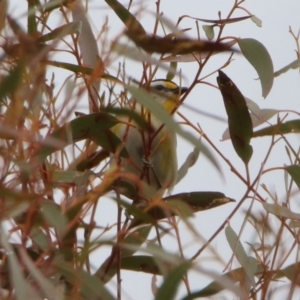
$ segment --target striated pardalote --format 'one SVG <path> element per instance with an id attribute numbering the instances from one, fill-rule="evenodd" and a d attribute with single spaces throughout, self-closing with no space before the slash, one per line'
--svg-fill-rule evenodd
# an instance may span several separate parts
<path id="1" fill-rule="evenodd" d="M 163 121 L 159 119 L 153 114 L 142 106 L 132 97 L 126 107 L 145 119 L 147 126 L 140 128 L 134 120 L 128 116 L 119 118 L 121 122 L 117 125 L 113 127 L 112 131 L 117 135 L 126 149 L 128 154 L 128 158 L 114 156 L 114 162 L 118 167 L 122 175 L 119 178 L 119 184 L 126 182 L 135 188 L 136 194 L 141 198 L 151 198 L 157 193 L 163 195 L 166 190 L 171 190 L 176 182 L 177 172 L 177 141 L 175 131 L 165 126 Z M 166 80 L 155 80 L 150 83 L 149 88 L 144 90 L 152 96 L 152 100 L 157 101 L 170 115 L 174 113 L 179 103 L 180 98 L 188 89 L 184 87 L 180 87 L 172 81 Z"/>

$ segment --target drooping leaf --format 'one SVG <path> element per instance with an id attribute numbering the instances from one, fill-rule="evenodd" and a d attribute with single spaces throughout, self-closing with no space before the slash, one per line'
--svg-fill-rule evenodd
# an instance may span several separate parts
<path id="1" fill-rule="evenodd" d="M 203 25 L 202 27 L 205 32 L 206 35 L 209 40 L 213 40 L 214 38 L 214 26 L 208 25 Z"/>
<path id="2" fill-rule="evenodd" d="M 94 153 L 89 154 L 86 158 L 76 165 L 76 170 L 82 172 L 86 171 L 84 170 L 89 170 L 97 166 L 104 160 L 109 157 L 110 154 L 109 151 L 102 149 L 101 150 L 93 152 Z"/>
<path id="3" fill-rule="evenodd" d="M 236 269 L 228 272 L 222 275 L 216 280 L 215 280 L 199 291 L 194 292 L 188 295 L 181 299 L 182 300 L 190 300 L 212 296 L 226 289 L 227 290 L 231 290 L 239 295 L 239 291 L 236 286 L 235 283 L 242 281 L 246 274 L 243 268 L 238 268 Z M 264 270 L 261 266 L 258 266 L 258 271 L 257 269 L 258 274 Z"/>
<path id="4" fill-rule="evenodd" d="M 35 246 L 38 246 L 41 250 L 46 251 L 48 251 L 50 246 L 48 237 L 44 231 L 39 227 L 40 228 L 34 228 L 31 230 L 29 235 L 32 240 L 33 241 Z"/>
<path id="5" fill-rule="evenodd" d="M 262 95 L 265 99 L 269 93 L 272 87 L 274 78 L 274 74 L 273 63 L 271 58 L 267 50 L 263 44 L 256 40 L 248 38 L 249 39 L 239 39 L 238 42 L 240 48 L 242 52 L 245 57 L 254 68 L 258 74 L 259 78 L 261 82 L 262 90 Z"/>
<path id="6" fill-rule="evenodd" d="M 132 256 L 122 257 L 121 262 L 121 268 L 125 270 L 128 270 L 137 272 L 141 272 L 158 275 L 162 275 L 156 261 L 154 257 L 150 256 L 140 255 L 136 255 L 138 256 Z"/>
<path id="7" fill-rule="evenodd" d="M 174 55 L 187 54 L 196 52 L 197 53 L 208 52 L 236 51 L 225 44 L 207 41 L 191 40 L 193 39 L 179 37 L 175 38 L 153 36 L 143 33 L 145 32 L 133 31 L 131 30 L 126 32 L 126 35 L 135 42 L 136 45 L 141 48 L 147 52 L 154 53 L 161 53 L 163 54 L 170 53 Z"/>
<path id="8" fill-rule="evenodd" d="M 190 54 L 180 55 L 172 55 L 166 56 L 162 58 L 162 61 L 169 62 L 194 62 L 200 60 L 200 61 L 204 59 L 209 55 L 211 56 L 220 53 L 220 51 L 216 51 L 212 52 L 210 51 L 206 51 L 204 52 L 199 53 L 195 52 Z M 233 40 L 222 44 L 229 49 L 230 48 L 236 44 L 236 40 Z"/>
<path id="9" fill-rule="evenodd" d="M 257 17 L 258 16 L 252 15 L 251 17 L 251 21 L 255 23 L 258 27 L 262 27 L 262 20 Z"/>
<path id="10" fill-rule="evenodd" d="M 37 300 L 41 298 L 39 296 L 32 286 L 25 278 L 22 267 L 12 246 L 8 241 L 8 238 L 5 233 L 5 230 L 1 224 L 0 235 L 1 245 L 5 252 L 10 254 L 7 256 L 9 267 L 10 277 L 11 283 L 14 288 L 14 291 L 16 299 L 32 299 Z"/>
<path id="11" fill-rule="evenodd" d="M 131 232 L 125 237 L 123 243 L 129 245 L 133 245 L 135 249 L 125 249 L 122 251 L 122 255 L 123 257 L 127 257 L 131 256 L 136 252 L 138 251 L 139 247 L 141 247 L 144 242 L 146 242 L 152 228 L 151 224 L 146 226 L 140 227 Z"/>
<path id="12" fill-rule="evenodd" d="M 109 137 L 114 136 L 112 132 L 108 131 L 108 129 L 117 124 L 118 120 L 114 117 L 108 114 L 100 112 L 80 117 L 73 120 L 67 124 L 56 130 L 45 138 L 40 149 L 39 148 L 37 160 L 41 162 L 49 155 L 58 150 L 62 149 L 68 145 L 72 144 L 81 140 L 88 139 L 88 138 L 97 140 L 99 142 L 101 138 L 106 139 L 106 133 L 109 133 Z"/>
<path id="13" fill-rule="evenodd" d="M 190 153 L 189 154 L 185 161 L 179 169 L 178 171 L 176 184 L 180 182 L 186 175 L 188 173 L 188 169 L 195 165 L 195 164 L 197 161 L 200 153 L 199 149 L 195 148 L 194 148 L 192 152 Z"/>
<path id="14" fill-rule="evenodd" d="M 239 17 L 235 18 L 221 19 L 211 20 L 213 19 L 207 19 L 197 18 L 185 15 L 179 19 L 183 19 L 183 17 L 188 17 L 188 18 L 204 22 L 208 23 L 219 24 L 227 24 L 234 23 L 246 20 L 252 17 L 251 15 L 249 16 Z"/>
<path id="15" fill-rule="evenodd" d="M 155 299 L 156 300 L 175 299 L 175 296 L 181 282 L 184 276 L 191 267 L 192 266 L 191 262 L 183 262 L 178 266 L 173 269 L 164 279 L 164 280 L 162 284 L 157 291 Z"/>
<path id="16" fill-rule="evenodd" d="M 67 6 L 67 4 L 71 2 L 70 0 L 50 0 L 46 3 L 43 3 L 43 5 L 38 7 L 40 8 L 38 9 L 42 9 L 46 12 L 50 12 L 55 9 L 60 8 L 62 5 Z"/>
<path id="17" fill-rule="evenodd" d="M 300 59 L 297 59 L 295 60 L 291 63 L 275 72 L 274 75 L 274 77 L 276 77 L 286 72 L 291 69 L 299 69 L 300 67 Z"/>
<path id="18" fill-rule="evenodd" d="M 58 258 L 55 264 L 57 268 L 64 278 L 72 285 L 78 287 L 82 295 L 82 299 L 98 299 L 113 300 L 115 299 L 104 285 L 102 281 L 96 277 L 91 275 L 87 272 L 78 268 L 76 271 L 72 265 Z"/>
<path id="19" fill-rule="evenodd" d="M 115 0 L 105 0 L 105 1 L 114 11 L 117 15 L 122 21 L 128 29 L 136 31 L 134 30 L 136 30 L 142 33 L 146 33 L 146 32 L 143 27 L 133 14 L 132 14 L 119 2 Z"/>
<path id="20" fill-rule="evenodd" d="M 116 151 L 122 144 L 121 140 L 119 139 L 117 135 L 110 130 L 107 130 L 101 134 L 91 137 L 92 142 L 93 141 L 104 149 L 111 153 L 115 153 Z M 127 151 L 125 147 L 122 147 L 120 151 L 120 156 L 124 157 L 128 157 L 128 155 Z"/>
<path id="21" fill-rule="evenodd" d="M 122 249 L 121 254 L 122 259 L 125 258 L 130 258 L 140 247 L 146 240 L 151 230 L 152 225 L 140 227 L 129 233 L 124 239 L 123 244 L 129 245 L 134 247 Z M 110 255 L 110 256 L 106 259 L 95 273 L 94 276 L 101 278 L 102 282 L 107 282 L 116 274 L 118 269 L 118 265 L 111 261 L 114 249 Z M 126 268 L 126 263 L 128 266 L 128 262 L 124 261 L 124 268 Z M 109 264 L 111 264 L 108 269 L 107 269 Z M 154 266 L 157 268 L 157 265 Z"/>
<path id="22" fill-rule="evenodd" d="M 276 203 L 274 204 L 267 203 L 263 203 L 263 207 L 264 207 L 266 211 L 277 216 L 287 218 L 296 220 L 300 220 L 300 214 L 292 212 L 289 208 L 282 206 Z"/>
<path id="23" fill-rule="evenodd" d="M 6 0 L 1 0 L 0 3 L 0 34 L 5 25 L 6 18 L 8 6 L 8 1 Z"/>
<path id="24" fill-rule="evenodd" d="M 17 88 L 20 83 L 22 79 L 24 67 L 24 64 L 20 61 L 18 64 L 11 69 L 8 75 L 7 75 L 1 80 L 0 85 L 0 105 L 1 105 L 5 97 L 9 94 L 17 90 Z"/>
<path id="25" fill-rule="evenodd" d="M 39 285 L 43 295 L 49 299 L 53 299 L 54 298 L 58 300 L 62 300 L 65 299 L 63 292 L 59 286 L 54 287 L 56 286 L 48 279 L 47 279 L 30 258 L 23 248 L 22 248 L 18 251 L 20 251 L 20 255 L 22 258 L 22 260 L 28 269 L 31 275 L 36 281 Z"/>
<path id="26" fill-rule="evenodd" d="M 189 205 L 192 209 L 194 213 L 197 212 L 214 208 L 231 202 L 235 202 L 236 201 L 232 199 L 227 197 L 222 193 L 218 192 L 205 191 L 201 191 L 199 192 L 193 192 L 176 194 L 163 198 L 166 202 L 172 201 L 175 200 L 179 200 Z"/>
<path id="27" fill-rule="evenodd" d="M 47 221 L 49 222 L 50 226 L 55 228 L 62 237 L 63 234 L 67 226 L 67 220 L 65 216 L 62 212 L 61 207 L 53 201 L 46 200 L 41 203 L 42 210 L 41 210 Z"/>
<path id="28" fill-rule="evenodd" d="M 57 61 L 44 60 L 43 63 L 60 68 L 68 70 L 75 73 L 81 73 L 85 75 L 95 75 L 94 73 L 94 69 L 77 65 L 74 64 Z M 117 83 L 123 84 L 122 83 L 118 78 L 117 78 L 111 75 L 107 74 L 100 74 L 101 77 L 99 78 L 103 79 Z"/>
<path id="29" fill-rule="evenodd" d="M 254 112 L 256 113 L 251 112 L 250 115 L 252 122 L 253 128 L 254 128 L 266 122 L 281 111 L 274 109 L 259 109 L 259 108 Z M 230 136 L 229 129 L 226 129 L 223 134 L 222 136 L 222 140 L 230 139 Z M 252 111 L 249 106 L 247 101 L 247 104 L 248 108 Z M 254 137 L 255 133 L 255 131 L 253 134 Z"/>
<path id="30" fill-rule="evenodd" d="M 80 29 L 78 40 L 78 44 L 81 52 L 82 60 L 84 65 L 90 67 L 95 67 L 98 62 L 99 64 L 99 57 L 98 44 L 91 27 L 90 22 L 88 18 L 86 13 L 86 9 L 81 1 L 75 1 L 71 5 L 72 16 L 75 24 L 81 24 Z M 104 66 L 102 61 L 100 58 L 100 67 L 102 70 L 102 74 L 104 71 Z"/>
<path id="31" fill-rule="evenodd" d="M 192 293 L 188 295 L 181 299 L 182 300 L 190 300 L 207 297 L 213 296 L 226 289 L 230 289 L 230 284 L 233 289 L 235 283 L 238 282 L 239 278 L 241 278 L 244 276 L 244 272 L 242 268 L 238 268 L 222 275 L 219 279 L 212 282 L 200 290 Z"/>
<path id="32" fill-rule="evenodd" d="M 166 78 L 168 80 L 173 80 L 174 76 L 175 78 L 177 66 L 177 62 L 171 62 L 169 68 Z"/>
<path id="33" fill-rule="evenodd" d="M 298 165 L 290 165 L 285 168 L 294 181 L 300 190 L 300 166 Z"/>
<path id="34" fill-rule="evenodd" d="M 37 9 L 37 2 L 35 1 L 29 1 L 28 4 L 28 8 L 29 8 L 28 12 L 27 21 L 28 33 L 29 35 L 33 35 L 37 33 L 37 19 L 36 15 Z"/>
<path id="35" fill-rule="evenodd" d="M 300 270 L 300 263 L 298 262 L 295 263 L 281 270 L 278 275 L 280 275 L 282 274 L 287 278 L 298 286 L 300 286 L 299 274 Z M 277 276 L 276 276 L 276 278 L 282 278 Z"/>
<path id="36" fill-rule="evenodd" d="M 72 15 L 74 23 L 82 23 L 81 30 L 78 37 L 78 46 L 79 46 L 83 64 L 85 66 L 94 68 L 93 76 L 91 81 L 93 89 L 90 89 L 89 110 L 90 113 L 99 111 L 99 102 L 92 101 L 91 99 L 97 99 L 100 86 L 100 80 L 94 80 L 104 75 L 105 69 L 103 61 L 99 54 L 98 43 L 96 39 L 91 26 L 90 21 L 86 13 L 86 8 L 82 2 L 83 1 L 75 1 L 69 5 Z"/>
<path id="37" fill-rule="evenodd" d="M 243 269 L 247 276 L 245 279 L 245 283 L 247 284 L 248 288 L 250 288 L 250 284 L 254 285 L 255 283 L 254 276 L 257 271 L 258 264 L 256 260 L 252 257 L 247 256 L 247 255 L 238 237 L 234 231 L 230 226 L 227 226 L 225 230 L 226 237 L 229 244 L 234 254 L 239 262 L 243 268 Z"/>
<path id="38" fill-rule="evenodd" d="M 117 107 L 108 107 L 103 109 L 103 112 L 106 112 L 114 115 L 120 117 L 127 117 L 135 123 L 136 123 L 139 128 L 139 129 L 143 130 L 148 128 L 149 125 L 147 121 L 141 114 L 134 110 L 127 107 L 121 107 L 123 108 Z"/>
<path id="39" fill-rule="evenodd" d="M 66 36 L 67 35 L 75 34 L 79 34 L 81 31 L 82 26 L 82 22 L 80 21 L 78 22 L 72 22 L 68 24 L 63 25 L 44 35 L 38 38 L 38 39 L 35 41 L 40 43 L 49 41 L 62 38 Z"/>
<path id="40" fill-rule="evenodd" d="M 225 73 L 219 70 L 219 75 L 217 78 L 218 85 L 222 94 L 224 103 L 228 117 L 228 123 L 230 135 L 233 146 L 235 150 L 238 155 L 243 161 L 246 165 L 250 161 L 252 154 L 253 150 L 250 142 L 253 132 L 252 122 L 248 108 L 244 97 L 237 87 Z"/>
<path id="41" fill-rule="evenodd" d="M 275 135 L 279 135 L 291 133 L 299 133 L 300 131 L 300 120 L 290 120 L 292 121 L 287 121 L 283 123 L 281 123 L 277 125 L 273 125 L 266 128 L 261 129 L 254 132 L 253 133 L 253 137 L 271 136 Z"/>
<path id="42" fill-rule="evenodd" d="M 183 278 L 186 273 L 191 267 L 192 266 L 191 262 L 183 262 L 178 266 L 173 269 L 164 279 L 163 283 L 162 284 L 157 291 L 156 295 L 155 300 L 158 300 L 175 299 L 175 296 L 181 282 Z"/>
<path id="43" fill-rule="evenodd" d="M 175 194 L 164 198 L 165 204 L 161 203 L 161 206 L 156 206 L 150 209 L 141 212 L 141 209 L 137 209 L 136 207 L 130 207 L 127 212 L 136 217 L 132 220 L 131 227 L 135 227 L 141 224 L 151 223 L 155 224 L 156 221 L 173 216 L 179 216 L 184 219 L 191 216 L 195 213 L 205 210 L 211 209 L 231 202 L 236 202 L 232 199 L 227 197 L 222 193 L 218 192 L 208 192 L 203 191 L 199 192 L 195 192 Z"/>

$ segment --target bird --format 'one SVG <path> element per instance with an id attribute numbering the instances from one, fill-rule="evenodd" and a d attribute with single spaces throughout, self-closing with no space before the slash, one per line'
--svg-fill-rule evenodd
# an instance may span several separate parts
<path id="1" fill-rule="evenodd" d="M 171 129 L 164 125 L 164 122 L 159 119 L 152 113 L 142 106 L 132 97 L 128 102 L 126 107 L 140 116 L 145 120 L 146 126 L 140 128 L 134 118 L 127 116 L 123 116 L 119 118 L 120 122 L 112 128 L 113 133 L 120 139 L 127 152 L 128 157 L 114 156 L 114 162 L 121 174 L 116 181 L 116 186 L 127 186 L 134 187 L 134 192 L 123 193 L 130 198 L 151 199 L 155 194 L 163 195 L 167 190 L 170 192 L 176 183 L 177 171 L 177 142 L 176 133 Z M 146 90 L 151 95 L 153 100 L 158 102 L 170 115 L 174 113 L 179 104 L 180 96 L 187 92 L 188 88 L 179 86 L 172 81 L 163 79 L 152 80 Z"/>

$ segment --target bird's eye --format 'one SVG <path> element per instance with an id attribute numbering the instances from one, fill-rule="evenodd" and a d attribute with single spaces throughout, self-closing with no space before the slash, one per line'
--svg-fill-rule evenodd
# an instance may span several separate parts
<path id="1" fill-rule="evenodd" d="M 165 89 L 166 88 L 162 85 L 159 85 L 155 86 L 155 88 L 156 90 L 161 91 Z"/>

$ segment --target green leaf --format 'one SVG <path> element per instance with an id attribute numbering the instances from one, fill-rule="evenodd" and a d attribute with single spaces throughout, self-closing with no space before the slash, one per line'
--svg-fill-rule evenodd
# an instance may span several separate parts
<path id="1" fill-rule="evenodd" d="M 17 65 L 12 68 L 11 69 L 8 75 L 3 78 L 0 83 L 0 105 L 1 105 L 5 97 L 9 94 L 15 92 L 22 79 L 24 67 L 23 63 L 20 61 Z"/>
<path id="2" fill-rule="evenodd" d="M 258 264 L 256 260 L 252 257 L 248 257 L 241 243 L 233 229 L 229 226 L 227 226 L 225 230 L 226 237 L 229 244 L 234 254 L 239 262 L 243 268 L 245 273 L 247 274 L 246 281 L 248 288 L 250 288 L 250 284 L 255 285 L 255 283 L 254 276 L 257 270 Z"/>
<path id="3" fill-rule="evenodd" d="M 232 199 L 227 197 L 222 193 L 218 192 L 204 191 L 200 191 L 202 192 L 193 192 L 176 194 L 163 198 L 163 200 L 167 202 L 167 203 L 175 200 L 179 200 L 189 205 L 193 211 L 193 212 L 197 212 L 214 208 L 230 202 L 234 202 L 236 201 Z"/>
<path id="4" fill-rule="evenodd" d="M 284 276 L 297 285 L 300 286 L 299 274 L 300 270 L 300 263 L 298 262 L 295 263 L 281 270 L 280 273 L 282 273 Z M 276 278 L 278 278 L 277 275 Z"/>
<path id="5" fill-rule="evenodd" d="M 205 59 L 209 56 L 212 56 L 217 54 L 225 50 L 217 51 L 217 50 L 212 52 L 211 50 L 209 51 L 199 53 L 195 52 L 191 54 L 178 55 L 174 55 L 164 56 L 161 61 L 166 62 L 185 62 L 183 63 L 192 62 L 196 62 L 200 60 L 200 61 Z M 227 47 L 227 49 L 229 49 L 233 47 L 236 43 L 236 40 L 232 40 L 230 41 L 225 43 L 221 43 L 219 44 L 223 44 L 224 48 Z"/>
<path id="6" fill-rule="evenodd" d="M 271 109 L 259 109 L 254 112 L 255 113 L 250 113 L 251 121 L 252 119 L 253 128 L 254 128 L 266 122 L 271 118 L 280 112 L 279 110 Z M 226 129 L 222 136 L 222 141 L 227 140 L 225 139 L 230 139 L 229 129 Z M 252 111 L 249 107 L 249 105 L 247 105 L 250 110 Z M 255 133 L 255 131 L 253 134 L 254 137 Z"/>
<path id="7" fill-rule="evenodd" d="M 130 248 L 126 248 L 122 249 L 121 254 L 121 258 L 130 257 L 137 251 L 138 251 L 142 244 L 146 241 L 149 234 L 152 228 L 152 225 L 149 225 L 147 226 L 140 227 L 135 230 L 131 232 L 124 238 L 123 243 L 124 244 L 129 245 L 134 247 Z M 111 264 L 111 257 L 113 254 L 114 249 L 111 254 L 102 264 L 95 273 L 94 276 L 101 278 L 102 281 L 106 283 L 107 282 L 116 274 L 118 267 L 118 265 L 114 263 L 110 266 L 109 270 L 106 270 L 107 267 L 110 262 Z M 105 278 L 104 275 L 104 271 L 105 273 Z"/>
<path id="8" fill-rule="evenodd" d="M 285 168 L 294 181 L 297 185 L 300 190 L 300 166 L 298 165 L 290 165 Z"/>
<path id="9" fill-rule="evenodd" d="M 94 75 L 99 76 L 103 76 L 105 67 L 102 59 L 99 54 L 98 46 L 98 42 L 96 39 L 91 26 L 89 18 L 88 19 L 86 8 L 82 1 L 74 1 L 71 5 L 72 16 L 74 22 L 79 22 L 82 24 L 81 31 L 79 35 L 77 40 L 80 51 L 83 64 L 88 67 L 94 67 L 95 71 L 93 75 L 93 79 L 95 78 Z M 98 99 L 98 92 L 100 88 L 100 80 L 91 80 L 92 87 L 89 93 L 89 97 L 94 99 Z M 98 111 L 97 107 L 92 107 L 90 100 L 90 112 Z"/>
<path id="10" fill-rule="evenodd" d="M 291 133 L 300 133 L 300 120 L 292 120 L 284 123 L 282 123 L 275 125 L 270 126 L 257 131 L 253 132 L 253 137 L 271 136 L 276 135 L 281 135 Z"/>
<path id="11" fill-rule="evenodd" d="M 171 62 L 169 68 L 166 78 L 168 80 L 173 80 L 174 76 L 175 78 L 177 66 L 177 62 Z"/>
<path id="12" fill-rule="evenodd" d="M 36 6 L 37 2 L 35 1 L 28 1 L 28 12 L 27 21 L 28 33 L 29 35 L 33 35 L 36 34 L 37 30 L 37 25 L 36 10 Z"/>
<path id="13" fill-rule="evenodd" d="M 253 133 L 252 123 L 249 111 L 244 97 L 237 87 L 225 73 L 219 70 L 219 75 L 217 78 L 218 85 L 222 94 L 224 103 L 228 117 L 228 123 L 230 135 L 233 146 L 235 150 L 238 155 L 243 161 L 246 165 L 250 161 L 253 151 L 250 141 Z"/>
<path id="14" fill-rule="evenodd" d="M 106 107 L 108 108 L 104 108 L 103 112 L 105 112 L 118 116 L 125 117 L 123 116 L 127 117 L 133 121 L 138 125 L 139 129 L 144 130 L 142 129 L 147 129 L 149 125 L 147 121 L 144 117 L 141 116 L 141 114 L 134 110 L 129 108 L 123 107 Z"/>
<path id="15" fill-rule="evenodd" d="M 66 5 L 69 1 L 70 0 L 49 0 L 48 2 L 42 5 L 38 6 L 39 9 L 43 9 L 45 13 L 46 12 L 50 12 L 55 9 L 60 8 L 61 8 L 62 5 Z"/>
<path id="16" fill-rule="evenodd" d="M 39 270 L 30 258 L 23 248 L 19 250 L 22 260 L 28 269 L 30 273 L 30 274 L 36 281 L 39 285 L 41 290 L 43 293 L 44 297 L 51 299 L 61 300 L 65 299 L 63 292 L 60 288 L 59 286 L 54 286 L 50 280 L 45 277 L 44 277 L 43 273 Z"/>
<path id="17" fill-rule="evenodd" d="M 110 154 L 109 151 L 102 149 L 101 150 L 93 152 L 94 153 L 89 154 L 86 158 L 81 161 L 76 166 L 76 170 L 82 172 L 86 171 L 84 170 L 89 170 L 97 166 L 104 160 L 109 157 Z M 69 178 L 73 183 L 74 174 L 71 179 L 69 176 Z"/>
<path id="18" fill-rule="evenodd" d="M 282 206 L 276 203 L 274 204 L 267 203 L 263 203 L 263 206 L 266 211 L 277 216 L 287 218 L 296 220 L 300 220 L 300 214 L 292 212 L 289 208 Z"/>
<path id="19" fill-rule="evenodd" d="M 261 82 L 262 90 L 262 95 L 265 99 L 269 93 L 271 89 L 273 84 L 274 74 L 273 63 L 271 58 L 267 50 L 263 44 L 256 40 L 248 38 L 249 39 L 239 39 L 238 42 L 240 48 L 242 52 L 245 57 L 254 68 L 258 74 L 259 78 Z"/>
<path id="20" fill-rule="evenodd" d="M 182 298 L 182 300 L 192 300 L 194 299 L 207 297 L 215 295 L 222 291 L 226 289 L 232 289 L 235 283 L 238 282 L 238 278 L 243 278 L 244 274 L 244 272 L 242 268 L 238 268 L 222 275 L 221 277 L 216 280 L 212 282 L 202 289 L 196 292 L 194 292 L 186 296 L 186 297 Z"/>
<path id="21" fill-rule="evenodd" d="M 209 40 L 213 40 L 214 38 L 214 25 L 203 25 L 202 27 L 205 32 L 206 35 Z"/>
<path id="22" fill-rule="evenodd" d="M 114 11 L 120 19 L 125 25 L 128 29 L 140 32 L 141 33 L 146 33 L 145 29 L 143 27 L 133 14 L 130 13 L 122 4 L 115 0 L 105 0 L 105 1 Z"/>
<path id="23" fill-rule="evenodd" d="M 135 227 L 139 225 L 144 224 L 150 223 L 155 224 L 155 220 L 156 221 L 173 216 L 180 216 L 184 220 L 189 217 L 191 217 L 193 213 L 214 208 L 234 201 L 236 201 L 227 197 L 223 194 L 219 192 L 206 192 L 203 191 L 199 192 L 193 192 L 176 194 L 163 198 L 164 202 L 162 205 L 154 207 L 148 210 L 143 211 L 140 209 L 132 206 L 128 207 L 128 212 L 135 217 L 132 221 L 131 227 Z"/>
<path id="24" fill-rule="evenodd" d="M 291 63 L 275 72 L 274 75 L 274 77 L 276 77 L 286 72 L 291 69 L 299 69 L 300 67 L 300 59 L 297 59 L 295 60 Z"/>
<path id="25" fill-rule="evenodd" d="M 196 161 L 197 162 L 200 152 L 198 148 L 197 150 L 196 146 L 190 154 L 189 152 L 189 154 L 185 161 L 179 169 L 178 171 L 176 184 L 180 182 L 186 175 L 188 173 L 188 169 L 195 165 Z"/>
<path id="26" fill-rule="evenodd" d="M 74 269 L 73 265 L 65 262 L 60 259 L 57 259 L 56 266 L 64 278 L 72 285 L 78 287 L 83 297 L 82 299 L 98 299 L 113 300 L 115 299 L 110 293 L 104 286 L 103 282 L 101 282 L 98 278 L 87 273 L 87 272 L 80 269 Z"/>
<path id="27" fill-rule="evenodd" d="M 68 222 L 66 217 L 62 213 L 61 207 L 57 204 L 55 202 L 51 201 L 44 200 L 41 205 L 42 209 L 42 212 L 45 217 L 45 219 L 49 222 L 50 226 L 55 228 L 61 236 L 62 236 L 66 229 Z"/>
<path id="28" fill-rule="evenodd" d="M 141 255 L 136 256 L 122 257 L 121 262 L 121 268 L 124 270 L 128 270 L 137 272 L 141 272 L 158 275 L 162 275 L 162 274 L 158 266 L 155 258 L 151 256 Z"/>
<path id="29" fill-rule="evenodd" d="M 7 13 L 8 5 L 8 1 L 6 0 L 0 0 L 0 34 L 2 30 L 5 26 L 6 17 Z"/>
<path id="30" fill-rule="evenodd" d="M 92 139 L 93 141 L 104 149 L 111 153 L 115 153 L 116 150 L 122 145 L 122 141 L 118 138 L 119 137 L 110 130 L 108 130 L 102 133 L 103 134 L 96 135 L 93 137 L 91 137 L 91 141 Z M 122 147 L 119 154 L 123 157 L 128 158 L 128 153 L 125 147 Z"/>
<path id="31" fill-rule="evenodd" d="M 258 16 L 252 15 L 251 17 L 251 21 L 255 23 L 258 27 L 262 27 L 262 20 L 257 17 Z"/>
<path id="32" fill-rule="evenodd" d="M 80 21 L 76 22 L 72 22 L 65 25 L 63 25 L 55 29 L 49 33 L 42 36 L 37 39 L 36 42 L 44 42 L 48 41 L 62 38 L 68 35 L 75 34 L 79 34 L 81 31 L 82 26 L 82 22 Z"/>
<path id="33" fill-rule="evenodd" d="M 162 37 L 150 35 L 136 31 L 127 31 L 126 34 L 130 39 L 134 41 L 137 46 L 141 48 L 145 51 L 151 53 L 160 53 L 164 54 L 166 53 L 170 53 L 174 55 L 194 53 L 204 53 L 208 51 L 212 53 L 212 52 L 219 51 L 219 52 L 228 51 L 235 52 L 235 49 L 231 49 L 231 45 L 229 48 L 228 44 L 216 42 L 199 40 L 195 40 L 187 38 L 177 37 L 176 39 L 172 39 L 167 36 Z"/>
<path id="34" fill-rule="evenodd" d="M 80 66 L 74 64 L 57 61 L 44 60 L 43 63 L 53 66 L 65 69 L 75 73 L 81 73 L 87 75 L 95 75 L 94 73 L 94 69 L 86 67 Z M 100 78 L 103 79 L 114 82 L 122 84 L 122 82 L 117 78 L 111 75 L 107 74 L 101 74 Z"/>
<path id="35" fill-rule="evenodd" d="M 135 230 L 131 232 L 125 237 L 123 243 L 129 245 L 133 245 L 135 249 L 136 250 L 130 249 L 124 249 L 122 252 L 122 256 L 125 257 L 132 256 L 137 250 L 138 252 L 138 248 L 142 246 L 142 245 L 147 239 L 147 238 L 149 235 L 152 228 L 151 224 L 147 226 L 145 226 L 138 228 Z"/>
<path id="36" fill-rule="evenodd" d="M 37 246 L 44 251 L 49 251 L 49 246 L 50 248 L 49 242 L 50 242 L 47 235 L 46 235 L 41 228 L 33 228 L 30 233 L 30 237 L 32 240 L 35 247 Z"/>
<path id="37" fill-rule="evenodd" d="M 88 183 L 90 175 L 95 175 L 91 172 L 85 172 L 83 173 L 76 170 L 65 170 L 67 171 L 61 170 L 53 170 L 55 171 L 51 172 L 51 176 L 49 179 L 49 183 L 54 183 L 54 186 L 56 186 L 55 183 L 70 183 L 74 184 L 78 186 L 80 185 L 84 185 Z"/>
<path id="38" fill-rule="evenodd" d="M 12 286 L 14 287 L 14 293 L 17 300 L 21 300 L 30 299 L 36 300 L 40 299 L 40 297 L 31 286 L 30 282 L 26 281 L 23 272 L 21 264 L 18 260 L 14 250 L 12 246 L 8 243 L 8 238 L 5 233 L 6 230 L 1 225 L 0 232 L 1 245 L 5 252 L 10 254 L 7 257 L 9 265 L 10 278 L 12 282 Z"/>
<path id="39" fill-rule="evenodd" d="M 191 267 L 192 266 L 191 262 L 186 262 L 182 263 L 173 269 L 164 279 L 164 280 L 162 284 L 159 288 L 156 294 L 155 300 L 175 299 L 175 296 L 182 279 L 186 273 Z"/>
<path id="40" fill-rule="evenodd" d="M 199 298 L 204 298 L 215 295 L 220 292 L 226 289 L 226 290 L 230 290 L 239 294 L 240 291 L 236 288 L 235 283 L 242 281 L 246 274 L 245 273 L 243 268 L 238 268 L 236 269 L 228 272 L 224 274 L 217 279 L 215 280 L 199 291 L 195 292 L 192 293 L 181 299 L 184 300 L 191 300 Z M 263 267 L 259 266 L 257 272 L 259 276 L 261 271 L 263 271 Z"/>
<path id="41" fill-rule="evenodd" d="M 100 144 L 101 138 L 103 138 L 105 144 L 108 140 L 114 136 L 114 134 L 107 130 L 118 123 L 117 119 L 111 115 L 100 112 L 80 117 L 73 120 L 62 127 L 56 130 L 45 138 L 40 149 L 37 154 L 38 162 L 43 162 L 47 156 L 58 150 L 62 149 L 68 145 L 72 144 L 79 141 L 89 138 L 94 139 Z M 116 136 L 115 139 L 119 139 Z"/>
<path id="42" fill-rule="evenodd" d="M 215 20 L 209 19 L 196 18 L 188 16 L 191 20 L 192 19 L 208 23 L 219 24 L 227 24 L 234 23 L 246 20 L 252 17 L 253 16 L 247 16 L 234 18 L 218 19 Z"/>
<path id="43" fill-rule="evenodd" d="M 141 224 L 145 224 L 149 223 L 156 224 L 155 221 L 170 217 L 175 215 L 179 216 L 184 220 L 193 215 L 193 211 L 191 207 L 187 204 L 180 200 L 175 197 L 174 196 L 171 200 L 167 201 L 159 206 L 156 206 L 150 209 L 145 211 L 137 210 L 137 211 L 131 207 L 128 210 L 129 213 L 135 217 L 132 222 L 130 227 L 135 227 Z"/>

